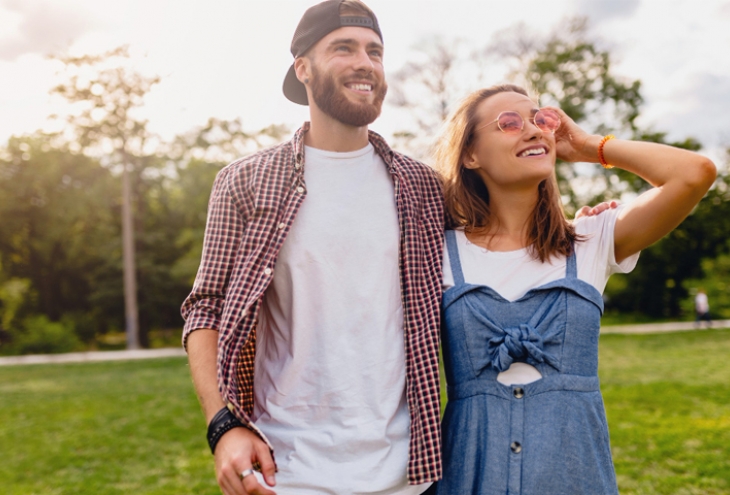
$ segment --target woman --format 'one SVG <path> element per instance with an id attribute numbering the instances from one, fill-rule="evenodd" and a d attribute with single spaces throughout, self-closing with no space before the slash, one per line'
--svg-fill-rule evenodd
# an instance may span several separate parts
<path id="1" fill-rule="evenodd" d="M 607 495 L 617 493 L 606 422 L 597 378 L 599 321 L 603 310 L 602 292 L 611 273 L 631 271 L 641 250 L 667 234 L 688 215 L 712 184 L 717 173 L 712 162 L 695 153 L 657 144 L 619 140 L 586 134 L 559 108 L 538 109 L 524 89 L 506 84 L 478 91 L 469 96 L 451 118 L 438 148 L 437 165 L 444 178 L 446 207 L 454 229 L 447 232 L 444 266 L 443 349 L 449 399 L 443 421 L 444 478 L 432 490 L 439 494 Z M 599 215 L 570 222 L 564 218 L 555 175 L 556 157 L 569 162 L 594 162 L 617 167 L 638 175 L 654 186 L 631 203 Z"/>

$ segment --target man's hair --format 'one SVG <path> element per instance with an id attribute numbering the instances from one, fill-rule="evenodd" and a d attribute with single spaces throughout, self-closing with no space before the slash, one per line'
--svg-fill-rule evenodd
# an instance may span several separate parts
<path id="1" fill-rule="evenodd" d="M 375 14 L 366 4 L 359 0 L 343 0 L 340 6 L 340 11 L 339 9 L 340 16 L 355 16 L 375 18 Z"/>
<path id="2" fill-rule="evenodd" d="M 491 211 L 489 191 L 477 171 L 466 168 L 463 163 L 464 159 L 473 149 L 475 142 L 475 131 L 478 124 L 477 110 L 481 103 L 493 95 L 504 92 L 513 92 L 529 96 L 526 90 L 516 85 L 504 84 L 475 91 L 466 97 L 452 115 L 446 125 L 435 150 L 436 167 L 443 177 L 445 206 L 448 228 L 463 228 L 467 232 L 489 232 L 494 227 L 495 219 Z M 528 224 L 527 241 L 532 257 L 544 262 L 557 255 L 569 256 L 573 251 L 573 242 L 583 240 L 575 231 L 574 226 L 565 218 L 555 172 L 538 185 L 538 199 Z"/>

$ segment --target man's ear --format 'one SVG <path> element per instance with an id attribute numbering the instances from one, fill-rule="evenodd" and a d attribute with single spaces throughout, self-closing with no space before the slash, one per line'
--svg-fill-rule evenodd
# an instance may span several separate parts
<path id="1" fill-rule="evenodd" d="M 308 84 L 311 79 L 311 61 L 306 57 L 300 57 L 295 60 L 294 65 L 295 70 L 298 80 L 304 84 Z"/>

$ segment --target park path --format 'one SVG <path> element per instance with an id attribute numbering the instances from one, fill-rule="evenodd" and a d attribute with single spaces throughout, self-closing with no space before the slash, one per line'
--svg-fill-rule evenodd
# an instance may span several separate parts
<path id="1" fill-rule="evenodd" d="M 102 351 L 60 354 L 15 356 L 0 357 L 0 366 L 16 365 L 59 363 L 70 363 L 104 361 L 131 360 L 168 357 L 184 357 L 187 353 L 181 348 L 166 348 L 164 349 L 126 350 L 116 351 Z M 663 323 L 606 326 L 601 328 L 601 334 L 644 334 L 674 332 L 695 330 L 699 331 L 706 330 L 705 324 L 700 328 L 693 322 L 669 322 Z M 730 329 L 730 320 L 716 320 L 712 322 L 712 328 L 722 329 L 720 328 Z"/>

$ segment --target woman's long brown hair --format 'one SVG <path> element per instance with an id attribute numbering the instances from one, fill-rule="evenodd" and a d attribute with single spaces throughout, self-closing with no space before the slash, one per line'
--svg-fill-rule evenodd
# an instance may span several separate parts
<path id="1" fill-rule="evenodd" d="M 489 97 L 502 92 L 513 92 L 529 96 L 526 90 L 516 85 L 504 84 L 475 91 L 464 99 L 448 121 L 435 150 L 436 168 L 442 174 L 448 228 L 462 228 L 468 233 L 489 233 L 495 226 L 495 219 L 491 211 L 489 191 L 479 175 L 463 165 L 463 160 L 473 149 L 475 138 L 475 130 L 478 123 L 477 110 L 480 104 Z M 538 198 L 527 227 L 526 239 L 531 255 L 542 262 L 548 261 L 553 256 L 569 256 L 573 251 L 573 243 L 583 239 L 575 233 L 575 227 L 565 218 L 555 173 L 538 185 Z"/>

